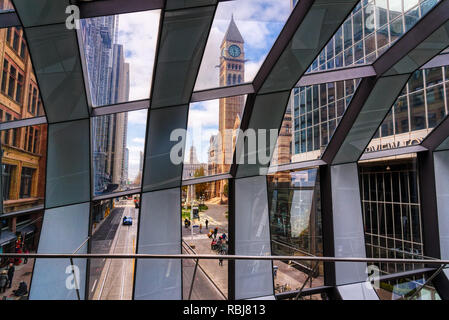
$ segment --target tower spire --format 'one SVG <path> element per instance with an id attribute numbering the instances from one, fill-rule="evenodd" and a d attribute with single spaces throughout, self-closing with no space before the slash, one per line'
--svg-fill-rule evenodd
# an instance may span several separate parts
<path id="1" fill-rule="evenodd" d="M 231 16 L 231 20 L 230 22 L 224 38 L 223 41 L 236 42 L 240 43 L 244 43 L 244 40 L 235 22 L 233 14 Z"/>

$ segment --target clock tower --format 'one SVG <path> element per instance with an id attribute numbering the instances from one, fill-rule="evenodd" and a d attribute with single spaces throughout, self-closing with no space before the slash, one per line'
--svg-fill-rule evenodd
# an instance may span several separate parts
<path id="1" fill-rule="evenodd" d="M 219 78 L 219 82 L 220 86 L 232 86 L 244 83 L 245 67 L 245 61 L 244 40 L 232 16 L 227 30 L 221 44 L 220 49 Z M 221 147 L 219 151 L 218 162 L 221 167 L 219 171 L 226 174 L 229 171 L 234 149 L 233 132 L 237 120 L 238 123 L 243 115 L 244 101 L 244 96 L 236 96 L 234 97 L 224 98 L 220 99 L 219 106 L 219 130 L 222 140 Z M 216 190 L 222 195 L 224 185 L 222 182 L 221 186 Z"/>

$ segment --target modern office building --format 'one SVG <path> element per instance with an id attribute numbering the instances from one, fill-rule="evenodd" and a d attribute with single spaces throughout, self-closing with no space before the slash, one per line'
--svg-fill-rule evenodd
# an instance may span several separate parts
<path id="1" fill-rule="evenodd" d="M 88 80 L 91 100 L 93 105 L 109 105 L 128 101 L 130 88 L 129 69 L 129 64 L 125 62 L 123 45 L 117 43 L 118 26 L 119 20 L 118 15 L 91 19 L 81 19 L 80 24 L 80 32 L 84 47 L 84 53 L 88 74 Z M 93 144 L 96 170 L 95 182 L 97 194 L 123 189 L 127 183 L 127 170 L 125 156 L 127 134 L 128 117 L 127 112 L 94 118 L 92 125 L 96 139 Z"/>
<path id="2" fill-rule="evenodd" d="M 419 258 L 424 256 L 421 216 L 416 154 L 412 153 L 400 157 L 376 159 L 360 162 L 360 181 L 362 189 L 361 196 L 367 256 L 383 258 L 394 257 Z M 434 5 L 437 1 L 423 1 L 414 5 L 410 2 L 365 1 L 356 6 L 353 11 L 309 68 L 309 74 L 326 70 L 335 70 L 339 68 L 366 64 L 377 58 Z M 366 148 L 366 153 L 410 146 L 419 145 L 428 134 L 447 115 L 447 104 L 445 71 L 448 66 L 438 66 L 431 68 L 422 68 L 414 72 L 382 123 Z M 294 124 L 294 129 L 292 133 L 293 151 L 291 162 L 295 162 L 320 158 L 350 103 L 361 79 L 352 79 L 342 81 L 328 82 L 295 88 L 292 94 L 291 107 Z M 380 271 L 385 274 L 412 269 L 417 266 L 380 264 Z"/>
<path id="3" fill-rule="evenodd" d="M 291 299 L 344 300 L 449 299 L 448 245 L 449 179 L 449 0 L 350 0 L 330 1 L 254 0 L 130 1 L 123 5 L 120 1 L 13 0 L 0 2 L 0 115 L 2 178 L 0 269 L 6 270 L 10 261 L 15 265 L 16 274 L 12 289 L 2 294 L 9 298 L 81 300 L 112 299 L 157 300 L 223 299 L 232 300 L 280 300 Z M 76 5 L 80 13 L 79 29 L 66 11 L 68 5 Z M 34 256 L 28 262 L 8 253 L 26 251 L 53 256 Z M 30 292 L 17 296 L 12 291 L 23 281 Z M 202 134 L 186 139 L 190 132 L 202 126 Z M 216 260 L 203 260 L 202 254 L 213 255 Z M 277 142 L 271 141 L 270 132 L 277 133 Z"/>

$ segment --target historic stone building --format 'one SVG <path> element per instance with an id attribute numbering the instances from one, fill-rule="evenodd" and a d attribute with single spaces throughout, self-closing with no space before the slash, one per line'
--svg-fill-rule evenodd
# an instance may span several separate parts
<path id="1" fill-rule="evenodd" d="M 221 143 L 218 143 L 217 155 L 212 156 L 217 159 L 217 165 L 209 165 L 210 170 L 209 175 L 224 173 L 229 171 L 232 160 L 234 147 L 233 139 L 236 119 L 241 118 L 244 107 L 244 96 L 236 96 L 234 97 L 222 98 L 219 102 L 219 140 L 221 137 Z M 244 82 L 245 66 L 244 40 L 235 22 L 233 16 L 220 46 L 221 51 L 219 67 L 219 82 L 220 86 L 238 85 Z M 214 196 L 221 196 L 224 189 L 224 180 L 216 182 L 211 193 Z"/>

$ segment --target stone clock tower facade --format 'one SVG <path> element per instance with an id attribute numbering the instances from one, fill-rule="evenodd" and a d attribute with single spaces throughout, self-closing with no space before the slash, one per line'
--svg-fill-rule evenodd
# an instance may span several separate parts
<path id="1" fill-rule="evenodd" d="M 232 17 L 224 38 L 221 44 L 219 70 L 219 82 L 220 86 L 230 86 L 240 84 L 244 82 L 245 66 L 244 40 L 235 22 L 233 17 Z M 239 127 L 240 120 L 243 114 L 244 100 L 244 96 L 235 96 L 237 97 L 221 98 L 219 104 L 219 133 L 222 139 L 221 147 L 217 158 L 219 166 L 217 173 L 228 173 L 232 159 L 235 139 L 232 130 Z M 216 187 L 216 196 L 221 196 L 224 189 L 224 183 L 222 180 Z"/>

